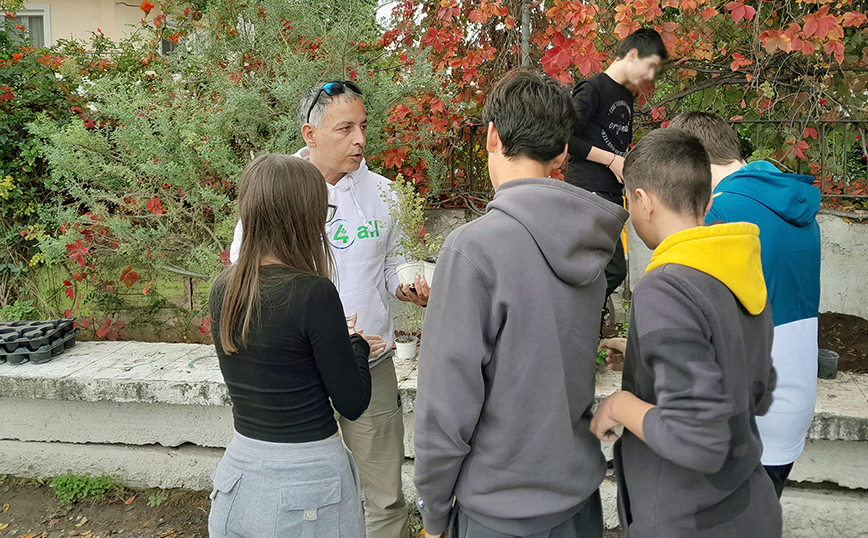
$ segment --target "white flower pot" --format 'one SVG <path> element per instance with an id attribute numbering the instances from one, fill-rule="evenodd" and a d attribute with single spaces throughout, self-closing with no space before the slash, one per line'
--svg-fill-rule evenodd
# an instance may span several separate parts
<path id="1" fill-rule="evenodd" d="M 422 261 L 413 261 L 411 262 L 403 263 L 397 266 L 396 270 L 398 274 L 399 280 L 402 285 L 409 285 L 414 284 L 416 275 L 425 276 L 425 268 Z"/>
<path id="2" fill-rule="evenodd" d="M 413 359 L 416 355 L 417 345 L 417 337 L 413 336 L 404 336 L 396 338 L 396 355 L 398 360 L 404 360 L 404 361 Z M 406 339 L 408 341 L 402 341 Z"/>
<path id="3" fill-rule="evenodd" d="M 436 265 L 435 263 L 429 262 L 425 261 L 427 262 L 423 262 L 424 272 L 424 276 L 429 286 L 430 286 L 433 280 L 434 272 Z"/>

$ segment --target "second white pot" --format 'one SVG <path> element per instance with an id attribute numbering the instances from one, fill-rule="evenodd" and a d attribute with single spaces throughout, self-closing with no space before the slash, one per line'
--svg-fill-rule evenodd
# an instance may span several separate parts
<path id="1" fill-rule="evenodd" d="M 396 355 L 398 360 L 409 360 L 415 358 L 417 347 L 417 337 L 413 336 L 403 336 L 396 340 Z M 406 339 L 408 341 L 400 341 Z"/>

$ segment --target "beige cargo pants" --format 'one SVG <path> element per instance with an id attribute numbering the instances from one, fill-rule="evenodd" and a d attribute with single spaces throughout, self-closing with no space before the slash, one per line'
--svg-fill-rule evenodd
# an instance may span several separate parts
<path id="1" fill-rule="evenodd" d="M 408 538 L 408 512 L 402 489 L 402 465 L 404 461 L 404 433 L 402 409 L 398 404 L 397 378 L 392 357 L 371 368 L 372 392 L 369 407 L 358 420 L 352 422 L 340 416 L 339 423 L 343 440 L 352 453 L 359 473 L 364 504 L 367 538 Z"/>

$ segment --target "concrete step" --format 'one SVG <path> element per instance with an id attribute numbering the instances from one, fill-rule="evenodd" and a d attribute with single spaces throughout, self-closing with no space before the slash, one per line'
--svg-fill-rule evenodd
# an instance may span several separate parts
<path id="1" fill-rule="evenodd" d="M 206 490 L 211 488 L 210 477 L 232 435 L 231 403 L 212 347 L 192 344 L 150 344 L 134 342 L 83 342 L 46 364 L 0 365 L 0 474 L 28 477 L 46 477 L 71 472 L 110 475 L 131 486 Z M 836 380 L 818 380 L 818 403 L 805 450 L 793 469 L 791 479 L 804 485 L 819 484 L 823 487 L 788 487 L 783 498 L 786 536 L 866 536 L 868 509 L 868 375 L 840 374 Z M 405 494 L 410 502 L 417 497 L 412 483 L 416 392 L 416 361 L 395 362 L 403 405 L 407 462 L 404 468 Z M 602 488 L 606 525 L 611 528 L 617 525 L 614 482 L 608 476 Z M 619 373 L 601 370 L 597 374 L 597 401 L 620 389 Z"/>

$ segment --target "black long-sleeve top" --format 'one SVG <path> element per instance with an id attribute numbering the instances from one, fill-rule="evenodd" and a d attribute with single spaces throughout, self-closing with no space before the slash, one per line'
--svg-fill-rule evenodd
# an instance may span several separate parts
<path id="1" fill-rule="evenodd" d="M 348 335 L 343 308 L 336 288 L 328 279 L 300 273 L 284 266 L 262 266 L 261 271 L 261 311 L 252 323 L 247 348 L 240 345 L 238 353 L 226 354 L 220 342 L 220 317 L 226 282 L 218 278 L 210 294 L 212 332 L 221 370 L 232 400 L 235 430 L 244 436 L 269 442 L 298 443 L 325 439 L 338 432 L 333 410 L 353 421 L 365 411 L 370 401 L 371 381 L 368 366 L 369 345 L 360 335 Z M 240 335 L 241 320 L 235 333 Z"/>
<path id="2" fill-rule="evenodd" d="M 584 189 L 596 192 L 621 193 L 623 187 L 614 174 L 606 165 L 586 160 L 593 146 L 624 157 L 632 140 L 633 106 L 633 95 L 627 88 L 616 82 L 604 72 L 589 79 L 579 82 L 574 89 L 572 99 L 580 117 L 580 121 L 569 141 L 569 160 L 565 177 L 566 182 Z"/>

